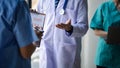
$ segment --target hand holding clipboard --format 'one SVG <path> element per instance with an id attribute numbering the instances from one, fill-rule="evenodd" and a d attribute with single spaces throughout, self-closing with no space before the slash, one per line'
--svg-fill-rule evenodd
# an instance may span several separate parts
<path id="1" fill-rule="evenodd" d="M 32 20 L 33 28 L 36 34 L 39 39 L 40 40 L 34 43 L 39 47 L 40 42 L 42 38 L 43 32 L 44 23 L 45 19 L 45 14 L 39 13 L 33 10 L 31 10 L 31 16 Z"/>
<path id="2" fill-rule="evenodd" d="M 37 26 L 37 30 L 43 31 L 44 24 L 45 20 L 45 14 L 37 12 L 38 11 L 32 10 L 31 11 L 31 15 L 33 27 L 35 30 Z M 38 27 L 39 27 L 39 28 L 38 29 Z"/>

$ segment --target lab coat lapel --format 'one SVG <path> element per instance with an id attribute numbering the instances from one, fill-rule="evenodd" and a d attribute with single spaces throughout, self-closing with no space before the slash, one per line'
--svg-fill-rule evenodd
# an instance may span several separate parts
<path id="1" fill-rule="evenodd" d="M 64 1 L 66 0 L 60 0 L 56 9 L 57 10 L 62 9 L 62 8 L 64 4 Z"/>

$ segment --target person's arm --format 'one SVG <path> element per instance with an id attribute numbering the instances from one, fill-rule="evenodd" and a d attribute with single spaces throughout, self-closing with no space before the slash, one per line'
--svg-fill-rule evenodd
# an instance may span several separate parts
<path id="1" fill-rule="evenodd" d="M 35 31 L 33 29 L 31 19 L 30 12 L 28 6 L 25 1 L 19 1 L 14 12 L 13 19 L 14 24 L 15 22 L 15 27 L 13 28 L 13 32 L 15 36 L 16 40 L 17 41 L 20 52 L 20 55 L 25 59 L 29 59 L 35 50 L 36 46 L 37 45 L 32 43 L 35 42 L 39 40 L 41 40 L 42 34 L 43 33 L 39 32 L 35 34 Z"/>
<path id="2" fill-rule="evenodd" d="M 73 37 L 81 37 L 86 34 L 86 33 L 88 29 L 88 14 L 87 5 L 87 1 L 85 0 L 81 0 L 79 3 L 77 10 L 75 13 L 76 17 L 75 19 L 77 20 L 73 21 L 71 20 L 73 19 L 68 19 L 65 24 L 63 23 L 58 24 L 55 26 L 61 29 L 64 29 L 66 31 L 66 35 Z M 72 14 L 71 13 L 71 15 L 72 15 Z"/>
<path id="3" fill-rule="evenodd" d="M 73 34 L 72 32 L 71 36 L 76 37 L 82 37 L 87 33 L 89 25 L 88 27 L 88 7 L 87 0 L 81 0 L 79 3 L 77 12 L 76 17 L 76 22 L 73 22 L 76 24 L 72 24 L 73 28 Z"/>
<path id="4" fill-rule="evenodd" d="M 20 48 L 20 52 L 22 57 L 26 59 L 30 58 L 34 51 L 35 51 L 36 47 L 38 47 L 38 44 L 39 46 L 41 41 L 42 37 L 41 39 L 43 32 L 39 32 L 35 31 L 37 36 L 39 39 L 39 41 L 36 41 L 30 44 Z"/>
<path id="5" fill-rule="evenodd" d="M 21 56 L 25 59 L 26 59 L 30 58 L 33 53 L 34 52 L 36 48 L 32 42 L 31 44 L 24 46 L 26 47 L 21 47 L 20 50 Z"/>
<path id="6" fill-rule="evenodd" d="M 102 30 L 95 29 L 94 32 L 96 36 L 99 36 L 104 38 L 105 40 L 107 37 L 107 32 L 106 32 Z"/>

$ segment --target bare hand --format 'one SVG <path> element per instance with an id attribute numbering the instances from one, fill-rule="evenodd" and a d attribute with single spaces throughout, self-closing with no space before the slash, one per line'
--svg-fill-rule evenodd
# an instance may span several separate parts
<path id="1" fill-rule="evenodd" d="M 44 32 L 39 30 L 41 30 L 39 26 L 37 25 L 33 25 L 34 30 L 38 38 L 41 40 L 43 33 Z"/>
<path id="2" fill-rule="evenodd" d="M 39 12 L 34 9 L 30 9 L 30 12 L 39 14 Z"/>
<path id="3" fill-rule="evenodd" d="M 72 29 L 71 20 L 72 19 L 70 19 L 66 21 L 66 24 L 62 23 L 56 25 L 57 28 L 63 29 L 67 31 L 70 31 Z"/>

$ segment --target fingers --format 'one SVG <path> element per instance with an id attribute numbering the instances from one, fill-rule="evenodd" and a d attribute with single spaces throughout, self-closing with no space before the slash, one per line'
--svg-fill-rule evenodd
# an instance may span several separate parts
<path id="1" fill-rule="evenodd" d="M 57 24 L 56 27 L 61 29 L 65 29 L 66 25 L 67 24 L 59 23 L 61 24 Z"/>
<path id="2" fill-rule="evenodd" d="M 40 27 L 38 26 L 34 26 L 34 30 L 38 38 L 41 39 L 43 35 L 43 32 L 45 31 L 40 31 Z"/>
<path id="3" fill-rule="evenodd" d="M 66 21 L 66 24 L 71 25 L 71 19 L 70 19 Z"/>
<path id="4" fill-rule="evenodd" d="M 31 12 L 38 12 L 34 9 L 30 9 Z"/>
<path id="5" fill-rule="evenodd" d="M 38 38 L 41 40 L 43 35 L 43 31 L 40 31 L 36 33 Z"/>
<path id="6" fill-rule="evenodd" d="M 30 9 L 30 12 L 34 13 L 38 13 L 39 14 L 39 12 L 38 12 L 34 9 Z"/>
<path id="7" fill-rule="evenodd" d="M 71 30 L 71 25 L 72 27 L 71 23 L 71 19 L 70 19 L 66 21 L 64 25 L 64 23 L 57 24 L 56 27 L 62 29 L 66 30 L 67 31 Z"/>
<path id="8" fill-rule="evenodd" d="M 43 35 L 43 31 L 38 31 L 40 32 L 36 31 L 36 34 L 39 40 L 40 41 L 36 41 L 35 44 L 38 48 L 40 45 L 41 40 Z"/>
<path id="9" fill-rule="evenodd" d="M 62 24 L 57 24 L 56 27 L 62 29 L 67 30 L 65 31 L 70 31 L 72 29 L 72 25 L 65 24 L 61 23 Z"/>

